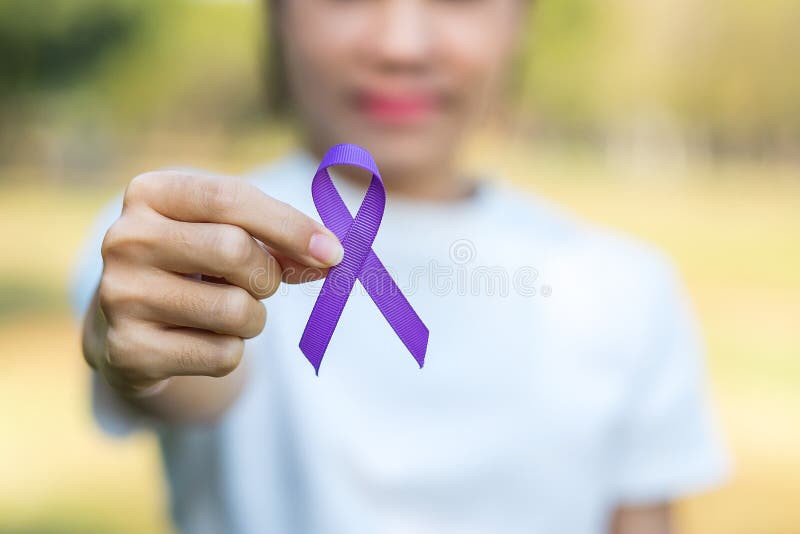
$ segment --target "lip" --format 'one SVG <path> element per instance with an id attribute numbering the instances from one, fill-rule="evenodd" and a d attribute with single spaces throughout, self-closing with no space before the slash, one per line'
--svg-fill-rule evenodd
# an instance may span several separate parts
<path id="1" fill-rule="evenodd" d="M 370 119 L 376 122 L 392 125 L 406 125 L 420 122 L 428 118 L 440 108 L 440 101 L 433 93 L 423 92 L 396 94 L 383 93 L 375 91 L 361 91 L 356 94 L 355 103 L 356 109 Z"/>

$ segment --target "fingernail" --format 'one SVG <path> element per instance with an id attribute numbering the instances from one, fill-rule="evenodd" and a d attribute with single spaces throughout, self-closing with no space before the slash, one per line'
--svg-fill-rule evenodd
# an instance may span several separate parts
<path id="1" fill-rule="evenodd" d="M 311 238 L 308 247 L 309 254 L 321 262 L 327 265 L 334 265 L 339 263 L 343 257 L 344 253 L 344 249 L 336 238 L 330 235 L 322 233 L 314 233 Z"/>

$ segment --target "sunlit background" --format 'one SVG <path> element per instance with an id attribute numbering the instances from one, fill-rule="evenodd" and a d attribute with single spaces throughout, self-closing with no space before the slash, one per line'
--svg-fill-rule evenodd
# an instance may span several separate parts
<path id="1" fill-rule="evenodd" d="M 735 464 L 734 476 L 724 488 L 679 503 L 677 524 L 688 534 L 796 534 L 800 532 L 800 74 L 800 3 L 796 0 L 537 0 L 514 78 L 519 101 L 504 138 L 493 128 L 471 141 L 466 158 L 476 168 L 501 170 L 507 177 L 602 224 L 621 229 L 659 245 L 674 257 L 688 284 L 704 328 L 712 392 Z M 236 174 L 278 155 L 293 143 L 290 127 L 269 118 L 264 106 L 267 49 L 260 2 L 149 0 L 0 0 L 0 407 L 0 532 L 152 533 L 171 532 L 155 439 L 142 434 L 124 441 L 107 438 L 93 425 L 88 408 L 88 373 L 80 354 L 76 319 L 70 315 L 66 290 L 76 250 L 98 208 L 140 171 L 181 163 Z"/>

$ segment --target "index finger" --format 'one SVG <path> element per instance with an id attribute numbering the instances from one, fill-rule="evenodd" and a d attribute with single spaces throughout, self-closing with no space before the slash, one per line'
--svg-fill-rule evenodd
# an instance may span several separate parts
<path id="1" fill-rule="evenodd" d="M 341 261 L 344 251 L 337 237 L 324 226 L 288 204 L 269 196 L 247 181 L 237 177 L 193 175 L 175 171 L 161 171 L 141 175 L 132 181 L 125 195 L 141 195 L 148 206 L 165 216 L 179 221 L 230 224 L 240 227 L 272 248 L 289 257 L 311 267 L 329 267 Z"/>

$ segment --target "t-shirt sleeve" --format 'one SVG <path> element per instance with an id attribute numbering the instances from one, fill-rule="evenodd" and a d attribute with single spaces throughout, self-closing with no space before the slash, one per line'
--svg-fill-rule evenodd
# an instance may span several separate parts
<path id="1" fill-rule="evenodd" d="M 122 193 L 107 203 L 95 218 L 77 254 L 70 283 L 70 305 L 77 321 L 81 322 L 89 306 L 101 277 L 103 265 L 101 253 L 101 245 L 108 229 L 120 215 L 122 206 Z M 103 431 L 114 436 L 125 436 L 140 428 L 151 427 L 156 423 L 126 404 L 97 372 L 87 366 L 89 375 L 91 409 L 94 420 Z"/>
<path id="2" fill-rule="evenodd" d="M 730 468 L 728 456 L 720 436 L 707 390 L 703 342 L 686 290 L 674 267 L 666 261 L 660 267 L 654 283 L 654 297 L 644 315 L 646 326 L 637 367 L 632 375 L 630 393 L 618 437 L 618 461 L 613 483 L 617 502 L 627 504 L 667 501 L 710 488 L 726 479 Z"/>

